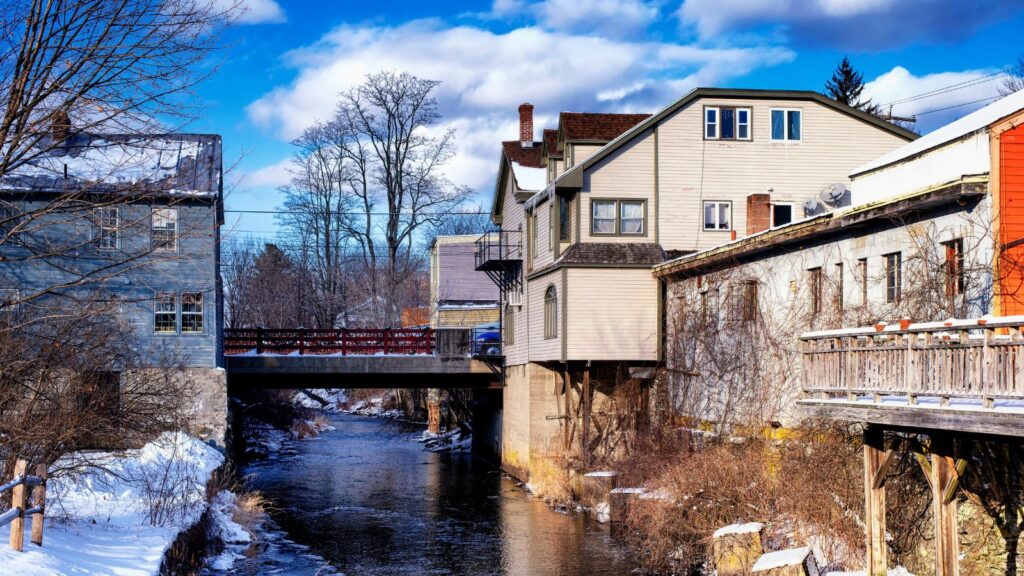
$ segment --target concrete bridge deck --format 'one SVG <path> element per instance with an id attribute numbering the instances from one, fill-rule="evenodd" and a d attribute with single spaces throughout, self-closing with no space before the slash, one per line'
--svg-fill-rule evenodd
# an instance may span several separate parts
<path id="1" fill-rule="evenodd" d="M 494 368 L 485 361 L 471 358 L 444 358 L 434 355 L 300 355 L 247 354 L 225 356 L 229 386 L 256 388 L 501 388 L 501 378 Z"/>

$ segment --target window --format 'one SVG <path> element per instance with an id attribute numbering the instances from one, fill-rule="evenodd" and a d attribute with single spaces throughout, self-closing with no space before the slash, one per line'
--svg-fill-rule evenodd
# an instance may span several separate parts
<path id="1" fill-rule="evenodd" d="M 615 201 L 603 200 L 594 200 L 592 203 L 592 235 L 611 235 L 615 234 L 616 226 L 616 205 Z"/>
<path id="2" fill-rule="evenodd" d="M 97 250 L 117 250 L 119 243 L 119 208 L 115 206 L 113 207 L 102 207 L 96 209 L 95 218 L 96 227 L 94 239 Z"/>
<path id="3" fill-rule="evenodd" d="M 822 269 L 819 267 L 808 270 L 810 289 L 810 295 L 811 313 L 816 315 L 820 313 L 822 309 Z"/>
<path id="4" fill-rule="evenodd" d="M 545 292 L 544 307 L 544 339 L 550 339 L 558 337 L 557 318 L 557 292 L 555 286 L 549 286 Z"/>
<path id="5" fill-rule="evenodd" d="M 718 108 L 705 108 L 705 138 L 710 139 L 718 139 Z"/>
<path id="6" fill-rule="evenodd" d="M 564 196 L 559 196 L 559 241 L 570 241 L 571 225 L 571 203 L 570 199 Z"/>
<path id="7" fill-rule="evenodd" d="M 734 140 L 750 140 L 750 126 L 751 112 L 749 108 L 720 107 L 710 107 L 705 109 L 705 139 Z"/>
<path id="8" fill-rule="evenodd" d="M 844 264 L 841 262 L 835 264 L 836 275 L 835 292 L 835 301 L 837 310 L 843 310 L 844 306 Z"/>
<path id="9" fill-rule="evenodd" d="M 592 212 L 591 229 L 591 235 L 642 236 L 646 234 L 646 208 L 644 200 L 595 200 L 591 201 Z"/>
<path id="10" fill-rule="evenodd" d="M 945 288 L 946 294 L 950 299 L 950 305 L 953 306 L 953 298 L 965 292 L 965 282 L 963 268 L 964 264 L 963 251 L 963 239 L 956 239 L 943 243 L 945 250 L 945 261 L 944 265 L 945 279 Z"/>
<path id="11" fill-rule="evenodd" d="M 863 258 L 857 260 L 857 270 L 860 292 L 860 306 L 867 306 L 868 302 L 868 262 L 867 258 Z"/>
<path id="12" fill-rule="evenodd" d="M 748 280 L 743 283 L 742 290 L 742 303 L 740 313 L 740 317 L 741 321 L 746 322 L 755 321 L 758 309 L 758 285 L 756 280 Z"/>
<path id="13" fill-rule="evenodd" d="M 704 217 L 704 230 L 731 230 L 731 202 L 713 201 L 706 201 L 703 203 Z"/>
<path id="14" fill-rule="evenodd" d="M 771 224 L 773 227 L 786 225 L 793 221 L 793 204 L 780 203 L 778 204 L 772 204 L 772 222 Z"/>
<path id="15" fill-rule="evenodd" d="M 506 345 L 514 345 L 515 341 L 515 316 L 513 306 L 506 306 L 505 313 L 505 324 L 503 328 L 504 341 Z"/>
<path id="16" fill-rule="evenodd" d="M 203 333 L 203 293 L 182 293 L 181 310 L 181 329 L 182 333 Z"/>
<path id="17" fill-rule="evenodd" d="M 537 253 L 538 235 L 536 217 L 532 212 L 528 217 L 527 226 L 529 230 L 529 255 L 531 259 L 531 267 L 532 265 L 532 259 L 536 257 Z"/>
<path id="18" fill-rule="evenodd" d="M 548 250 L 553 250 L 555 243 L 554 239 L 556 231 L 556 213 L 555 209 L 556 207 L 553 202 L 549 207 L 548 214 L 549 221 L 548 222 Z"/>
<path id="19" fill-rule="evenodd" d="M 178 213 L 177 209 L 171 208 L 152 208 L 152 246 L 154 250 L 165 251 L 173 251 L 177 250 L 177 225 Z"/>
<path id="20" fill-rule="evenodd" d="M 885 256 L 886 298 L 887 303 L 899 304 L 901 297 L 901 289 L 902 275 L 901 266 L 902 262 L 900 253 L 892 253 Z"/>
<path id="21" fill-rule="evenodd" d="M 176 295 L 172 293 L 161 293 L 156 295 L 155 300 L 155 307 L 154 330 L 158 333 L 177 333 L 177 302 Z"/>
<path id="22" fill-rule="evenodd" d="M 800 141 L 802 132 L 801 119 L 801 111 L 792 109 L 773 109 L 771 112 L 771 141 Z"/>

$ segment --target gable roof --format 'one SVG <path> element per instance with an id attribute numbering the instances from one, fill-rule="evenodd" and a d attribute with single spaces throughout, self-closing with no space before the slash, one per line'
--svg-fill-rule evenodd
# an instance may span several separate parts
<path id="1" fill-rule="evenodd" d="M 510 162 L 515 162 L 524 166 L 536 168 L 543 168 L 542 155 L 542 142 L 534 142 L 532 146 L 528 148 L 524 148 L 519 141 L 503 141 L 502 146 L 504 157 Z"/>
<path id="2" fill-rule="evenodd" d="M 542 155 L 548 157 L 548 158 L 559 159 L 563 157 L 562 153 L 558 148 L 558 129 L 544 129 L 542 138 L 543 142 L 543 148 Z"/>
<path id="3" fill-rule="evenodd" d="M 583 181 L 583 171 L 601 160 L 646 130 L 680 109 L 702 98 L 719 98 L 785 100 L 802 100 L 815 102 L 910 141 L 917 139 L 918 134 L 885 121 L 873 115 L 840 103 L 819 93 L 811 91 L 710 88 L 695 88 L 678 100 L 632 127 L 560 176 L 555 184 L 560 188 L 581 188 Z"/>
<path id="4" fill-rule="evenodd" d="M 853 170 L 850 175 L 863 174 L 910 158 L 986 129 L 993 124 L 1024 109 L 1024 89 L 996 101 L 957 120 L 939 128 L 916 140 L 893 150 Z"/>
<path id="5" fill-rule="evenodd" d="M 563 141 L 611 141 L 639 123 L 651 116 L 650 114 L 583 113 L 573 112 L 562 112 L 559 117 L 558 140 Z"/>

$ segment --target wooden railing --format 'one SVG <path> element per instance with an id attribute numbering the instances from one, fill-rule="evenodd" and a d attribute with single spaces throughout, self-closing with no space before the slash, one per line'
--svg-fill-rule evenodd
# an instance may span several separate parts
<path id="1" fill-rule="evenodd" d="M 0 486 L 0 495 L 10 490 L 12 494 L 10 509 L 0 515 L 0 527 L 10 524 L 10 547 L 19 552 L 23 551 L 24 541 L 24 524 L 26 516 L 31 518 L 31 541 L 35 544 L 41 546 L 43 536 L 47 470 L 45 464 L 39 464 L 36 469 L 36 476 L 27 475 L 27 464 L 25 460 L 16 460 L 13 479 Z M 27 488 L 32 488 L 32 506 L 28 508 L 27 497 Z"/>
<path id="2" fill-rule="evenodd" d="M 339 355 L 421 355 L 434 353 L 435 340 L 433 330 L 426 328 L 396 329 L 246 329 L 224 329 L 224 353 L 230 355 L 250 353 L 262 354 Z"/>
<path id="3" fill-rule="evenodd" d="M 971 399 L 984 408 L 993 408 L 1001 399 L 1024 400 L 1024 316 L 1014 316 L 912 324 L 906 321 L 894 324 L 880 324 L 873 327 L 804 333 L 800 338 L 802 357 L 802 386 L 805 398 L 837 398 L 855 401 L 881 402 L 884 397 L 900 397 L 912 406 L 925 398 L 941 407 L 949 406 L 952 399 Z"/>

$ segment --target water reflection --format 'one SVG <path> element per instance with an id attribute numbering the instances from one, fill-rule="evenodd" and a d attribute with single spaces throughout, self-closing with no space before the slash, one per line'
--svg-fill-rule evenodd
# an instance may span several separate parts
<path id="1" fill-rule="evenodd" d="M 418 574 L 457 575 L 604 576 L 630 573 L 632 566 L 619 546 L 609 538 L 607 530 L 579 515 L 554 513 L 542 503 L 525 495 L 508 477 L 465 454 L 428 454 L 412 438 L 419 428 L 355 416 L 333 416 L 337 430 L 315 439 L 289 444 L 290 451 L 245 467 L 251 486 L 266 493 L 280 509 L 272 517 L 290 540 L 330 563 L 333 568 L 349 576 Z M 310 573 L 308 566 L 290 565 L 287 558 L 253 560 L 266 573 L 268 564 L 274 564 L 278 574 Z"/>

